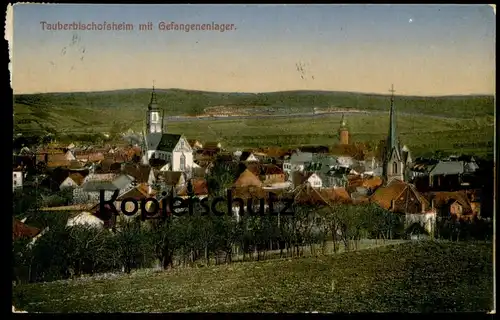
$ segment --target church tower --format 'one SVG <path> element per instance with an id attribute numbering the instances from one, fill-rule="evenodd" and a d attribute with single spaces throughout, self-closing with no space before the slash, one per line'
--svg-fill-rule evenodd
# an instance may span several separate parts
<path id="1" fill-rule="evenodd" d="M 341 145 L 348 145 L 349 143 L 349 132 L 347 126 L 347 124 L 343 113 L 342 116 L 339 131 L 339 141 Z"/>
<path id="2" fill-rule="evenodd" d="M 389 126 L 389 130 L 387 139 L 385 152 L 384 159 L 384 177 L 387 183 L 394 179 L 404 181 L 405 166 L 405 162 L 402 157 L 401 150 L 398 139 L 397 135 L 395 107 L 394 106 L 394 92 L 393 85 L 390 90 L 391 94 L 390 121 Z"/>
<path id="3" fill-rule="evenodd" d="M 159 109 L 157 102 L 155 89 L 153 85 L 153 91 L 152 89 L 151 97 L 146 116 L 146 134 L 157 133 L 164 133 L 164 116 L 163 111 Z"/>

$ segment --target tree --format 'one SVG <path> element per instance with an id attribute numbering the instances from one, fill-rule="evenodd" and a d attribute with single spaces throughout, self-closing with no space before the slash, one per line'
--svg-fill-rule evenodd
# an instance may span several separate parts
<path id="1" fill-rule="evenodd" d="M 147 249 L 146 235 L 141 228 L 140 223 L 133 220 L 131 221 L 124 221 L 114 238 L 114 244 L 118 259 L 123 266 L 126 273 L 130 273 L 132 269 L 138 266 L 144 249 Z"/>
<path id="2" fill-rule="evenodd" d="M 70 249 L 68 253 L 68 261 L 74 275 L 87 274 L 93 274 L 99 266 L 105 264 L 107 260 L 108 251 L 105 245 L 108 239 L 109 231 L 85 225 L 69 227 L 69 242 Z"/>
<path id="3" fill-rule="evenodd" d="M 174 244 L 174 240 L 172 231 L 172 222 L 175 218 L 170 216 L 165 218 L 165 220 L 159 219 L 150 221 L 151 228 L 149 234 L 148 240 L 150 246 L 153 250 L 155 258 L 159 260 L 162 269 L 167 269 L 171 266 L 173 269 Z"/>

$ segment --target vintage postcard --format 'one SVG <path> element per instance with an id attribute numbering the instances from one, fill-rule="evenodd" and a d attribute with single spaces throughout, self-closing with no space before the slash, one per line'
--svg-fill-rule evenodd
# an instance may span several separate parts
<path id="1" fill-rule="evenodd" d="M 9 7 L 6 18 L 13 100 L 13 312 L 292 312 L 296 313 L 381 312 L 494 312 L 495 62 L 496 14 L 494 5 L 155 5 L 41 4 L 19 3 Z"/>

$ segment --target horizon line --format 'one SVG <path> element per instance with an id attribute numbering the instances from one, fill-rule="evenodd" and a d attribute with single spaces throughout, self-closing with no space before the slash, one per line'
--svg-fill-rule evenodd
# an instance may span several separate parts
<path id="1" fill-rule="evenodd" d="M 173 88 L 158 88 L 154 87 L 155 92 L 162 91 L 188 91 L 202 93 L 234 94 L 248 94 L 253 95 L 279 93 L 289 93 L 298 92 L 337 93 L 358 94 L 367 95 L 390 96 L 390 93 L 363 92 L 361 91 L 345 91 L 304 89 L 268 91 L 252 92 L 234 91 L 214 91 L 193 89 Z M 115 89 L 84 91 L 65 91 L 43 92 L 21 93 L 13 93 L 13 96 L 28 95 L 60 94 L 78 94 L 107 93 L 122 91 L 147 90 L 151 91 L 154 89 L 152 88 L 137 88 Z M 455 94 L 429 95 L 405 94 L 396 94 L 393 96 L 410 97 L 419 97 L 423 98 L 427 97 L 434 98 L 457 97 L 467 97 L 482 96 L 495 97 L 496 93 L 477 93 L 461 94 L 457 93 Z"/>

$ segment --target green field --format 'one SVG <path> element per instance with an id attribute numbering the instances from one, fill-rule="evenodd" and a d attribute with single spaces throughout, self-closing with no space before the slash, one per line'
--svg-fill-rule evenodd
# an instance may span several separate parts
<path id="1" fill-rule="evenodd" d="M 438 150 L 485 155 L 492 154 L 494 135 L 494 98 L 489 96 L 454 96 L 429 98 L 417 97 L 396 97 L 398 129 L 400 139 L 416 154 Z M 388 129 L 388 113 L 380 113 L 389 109 L 389 96 L 334 92 L 286 92 L 255 94 L 231 94 L 176 90 L 158 90 L 158 102 L 168 115 L 200 115 L 206 107 L 225 106 L 235 111 L 251 107 L 257 114 L 271 110 L 275 114 L 309 112 L 314 108 L 336 107 L 345 109 L 369 111 L 371 114 L 349 114 L 347 119 L 353 141 L 364 142 L 376 142 L 386 137 Z M 28 135 L 53 130 L 59 133 L 109 132 L 116 128 L 142 131 L 150 91 L 145 89 L 109 92 L 15 95 L 14 118 L 14 132 Z M 183 133 L 189 138 L 205 141 L 221 141 L 226 148 L 236 148 L 276 146 L 291 147 L 302 145 L 333 145 L 337 143 L 340 114 L 320 117 L 306 116 L 302 117 L 231 120 L 196 120 L 184 122 L 167 122 L 168 130 L 175 133 Z M 457 149 L 456 144 L 464 145 Z"/>
<path id="2" fill-rule="evenodd" d="M 225 147 L 251 147 L 274 146 L 322 145 L 331 146 L 338 142 L 338 128 L 340 120 L 339 114 L 326 117 L 312 117 L 280 119 L 222 120 L 207 120 L 192 122 L 178 122 L 169 124 L 170 132 L 182 133 L 191 138 L 203 141 L 221 141 Z M 440 150 L 451 152 L 474 153 L 479 155 L 485 155 L 493 152 L 493 146 L 487 146 L 488 142 L 493 143 L 494 135 L 493 117 L 486 116 L 472 120 L 447 118 L 439 118 L 414 115 L 398 116 L 398 131 L 402 143 L 407 144 L 416 155 L 431 151 Z M 347 119 L 351 134 L 351 142 L 376 142 L 387 137 L 389 122 L 388 116 L 381 114 L 368 115 L 364 114 L 349 115 Z M 465 145 L 459 149 L 453 145 L 461 143 Z"/>
<path id="3" fill-rule="evenodd" d="M 16 308 L 30 312 L 304 312 L 308 311 L 329 312 L 442 312 L 472 311 L 483 312 L 493 310 L 493 249 L 491 243 L 412 242 L 403 244 L 316 258 L 286 259 L 239 263 L 228 265 L 175 270 L 162 272 L 138 273 L 112 279 L 63 281 L 17 286 L 13 288 L 13 304 Z"/>

